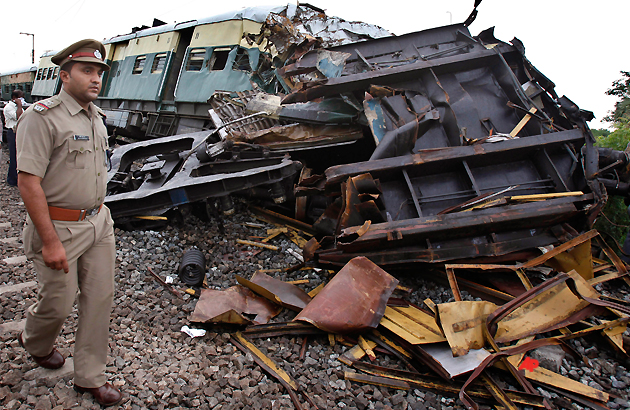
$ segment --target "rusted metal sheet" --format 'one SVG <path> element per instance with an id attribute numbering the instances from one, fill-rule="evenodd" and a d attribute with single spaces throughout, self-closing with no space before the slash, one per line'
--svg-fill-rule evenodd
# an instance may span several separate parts
<path id="1" fill-rule="evenodd" d="M 480 349 L 484 347 L 485 343 L 483 329 L 488 315 L 496 310 L 498 306 L 493 303 L 485 301 L 461 301 L 457 302 L 447 303 L 437 305 L 437 310 L 440 323 L 446 337 L 451 348 L 453 356 L 458 357 L 466 354 L 470 349 Z"/>
<path id="2" fill-rule="evenodd" d="M 214 323 L 247 324 L 253 323 L 258 324 L 268 323 L 269 319 L 279 314 L 282 309 L 281 307 L 263 298 L 256 295 L 247 288 L 240 286 L 234 286 L 224 291 L 220 291 L 211 289 L 202 289 L 200 297 L 190 318 L 191 322 Z"/>
<path id="3" fill-rule="evenodd" d="M 238 283 L 250 289 L 256 293 L 264 297 L 272 302 L 296 311 L 301 311 L 311 301 L 311 297 L 305 292 L 296 286 L 279 280 L 269 276 L 261 272 L 255 272 L 249 281 L 248 280 L 236 274 Z"/>
<path id="4" fill-rule="evenodd" d="M 334 333 L 359 333 L 368 329 L 376 328 L 384 315 L 387 301 L 398 284 L 398 280 L 393 277 L 366 258 L 362 257 L 356 257 L 343 267 L 297 316 L 295 320 L 308 322 L 323 330 Z"/>
<path id="5" fill-rule="evenodd" d="M 326 171 L 325 192 L 332 197 L 340 196 L 344 205 L 339 215 L 345 229 L 338 233 L 334 248 L 323 242 L 314 257 L 321 263 L 342 264 L 358 254 L 365 254 L 381 266 L 466 259 L 481 256 L 499 256 L 560 242 L 565 228 L 557 226 L 564 223 L 580 224 L 595 211 L 591 204 L 598 199 L 586 189 L 584 179 L 576 185 L 573 150 L 586 142 L 580 130 L 569 130 L 486 144 L 453 146 L 430 150 L 423 150 L 415 154 L 332 167 Z M 349 180 L 366 173 L 379 182 L 378 202 L 371 213 L 387 221 L 378 223 L 357 209 L 357 190 L 349 189 Z M 469 212 L 445 212 L 474 198 L 496 198 L 497 203 Z M 370 228 L 359 237 L 358 231 L 367 220 L 371 220 Z M 327 220 L 334 220 L 334 215 L 329 215 Z"/>

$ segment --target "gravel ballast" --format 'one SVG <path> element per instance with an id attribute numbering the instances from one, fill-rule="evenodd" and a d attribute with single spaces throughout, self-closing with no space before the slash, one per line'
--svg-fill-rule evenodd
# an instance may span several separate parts
<path id="1" fill-rule="evenodd" d="M 299 262 L 286 249 L 300 250 L 282 234 L 269 243 L 281 248 L 275 251 L 237 244 L 235 239 L 258 240 L 266 236 L 266 229 L 248 227 L 243 224 L 252 222 L 260 224 L 242 203 L 237 203 L 236 214 L 221 219 L 225 233 L 221 235 L 217 220 L 206 222 L 187 214 L 182 223 L 159 230 L 117 231 L 116 276 L 117 284 L 110 333 L 110 352 L 107 370 L 110 382 L 124 393 L 122 404 L 111 408 L 133 409 L 199 408 L 206 409 L 294 409 L 291 399 L 283 387 L 257 365 L 249 354 L 244 354 L 229 342 L 231 328 L 225 327 L 211 328 L 204 337 L 192 338 L 180 331 L 183 325 L 194 327 L 187 319 L 194 309 L 197 300 L 186 293 L 180 300 L 160 286 L 147 272 L 148 267 L 163 278 L 173 275 L 175 289 L 186 289 L 177 277 L 176 268 L 184 252 L 196 246 L 207 258 L 209 288 L 224 290 L 236 284 L 235 273 L 248 278 L 257 270 L 284 269 Z M 308 336 L 305 359 L 299 358 L 303 338 L 299 336 L 253 339 L 255 345 L 289 373 L 320 408 L 369 409 L 464 409 L 463 405 L 453 396 L 417 389 L 405 391 L 344 381 L 344 370 L 354 371 L 336 359 L 349 348 L 339 344 L 329 345 L 327 337 Z M 0 333 L 3 346 L 0 356 L 0 409 L 100 409 L 90 396 L 76 393 L 72 388 L 72 373 L 54 377 L 45 372 L 33 372 L 37 367 L 16 341 L 18 329 Z M 571 342 L 578 351 L 591 359 L 591 363 L 575 362 L 567 355 L 560 366 L 561 374 L 612 394 L 608 407 L 614 410 L 628 408 L 630 377 L 627 366 L 602 339 L 577 339 Z M 7 156 L 4 150 L 0 165 L 1 190 L 0 205 L 0 238 L 19 238 L 13 242 L 0 242 L 1 259 L 24 255 L 21 246 L 21 233 L 25 210 L 17 189 L 6 185 Z M 27 287 L 14 292 L 0 294 L 0 324 L 15 323 L 24 320 L 26 309 L 36 301 L 36 287 Z M 406 299 L 418 304 L 428 297 L 437 303 L 453 301 L 450 291 L 417 275 L 397 276 L 402 285 L 414 290 Z M 14 265 L 0 264 L 0 286 L 13 285 L 37 280 L 31 261 Z M 326 280 L 326 272 L 311 269 L 267 274 L 282 280 L 310 279 L 308 284 L 300 286 L 307 292 Z M 76 310 L 69 317 L 56 343 L 63 356 L 72 357 L 77 317 Z M 403 369 L 397 359 L 379 355 L 376 364 Z M 626 288 L 612 290 L 603 285 L 599 290 L 630 301 Z M 290 321 L 296 314 L 285 309 L 274 321 Z M 553 401 L 558 395 L 540 390 Z M 310 407 L 302 400 L 304 408 Z"/>

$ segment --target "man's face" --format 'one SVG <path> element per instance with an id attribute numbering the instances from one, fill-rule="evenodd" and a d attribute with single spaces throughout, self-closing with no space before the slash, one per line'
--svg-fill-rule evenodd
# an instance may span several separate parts
<path id="1" fill-rule="evenodd" d="M 20 94 L 16 97 L 11 99 L 13 100 L 11 101 L 15 101 L 14 102 L 18 99 L 22 98 L 25 95 L 22 93 L 18 93 Z"/>
<path id="2" fill-rule="evenodd" d="M 72 67 L 70 73 L 63 70 L 59 73 L 63 84 L 64 90 L 69 94 L 81 105 L 86 105 L 97 98 L 101 88 L 103 70 L 100 65 L 87 62 L 76 62 Z"/>

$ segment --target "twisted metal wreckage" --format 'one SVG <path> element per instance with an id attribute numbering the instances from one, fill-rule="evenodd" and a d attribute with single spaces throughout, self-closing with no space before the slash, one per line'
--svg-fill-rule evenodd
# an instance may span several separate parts
<path id="1" fill-rule="evenodd" d="M 292 21 L 282 13 L 269 15 L 260 33 L 274 46 L 275 80 L 285 93 L 268 94 L 258 89 L 239 93 L 216 92 L 209 101 L 214 130 L 157 139 L 120 147 L 114 151 L 106 201 L 116 219 L 126 221 L 137 215 L 157 214 L 183 204 L 222 198 L 223 211 L 230 209 L 229 195 L 253 196 L 291 215 L 288 222 L 313 238 L 302 243 L 304 259 L 312 266 L 341 269 L 325 287 L 308 292 L 260 273 L 226 291 L 203 290 L 191 322 L 254 324 L 231 340 L 238 347 L 253 354 L 259 364 L 280 380 L 300 409 L 297 384 L 246 339 L 292 334 L 337 334 L 330 340 L 358 344 L 339 360 L 363 373 L 346 372 L 346 379 L 405 389 L 420 387 L 456 393 L 468 408 L 478 408 L 474 400 L 497 400 L 505 409 L 523 405 L 552 408 L 530 383 L 562 390 L 565 397 L 595 409 L 605 408 L 610 395 L 544 369 L 516 370 L 528 350 L 554 344 L 570 350 L 565 340 L 596 332 L 604 335 L 621 354 L 626 352 L 622 335 L 630 318 L 629 303 L 601 295 L 594 286 L 613 279 L 628 282 L 626 266 L 591 229 L 609 194 L 628 195 L 628 153 L 594 147 L 594 138 L 586 123 L 594 116 L 554 91 L 554 83 L 527 61 L 522 43 L 514 38 L 509 44 L 496 39 L 491 28 L 473 37 L 467 29 L 477 9 L 466 22 L 404 35 L 372 38 L 367 34 L 332 45 L 321 38 L 332 29 L 320 14 L 324 27 L 316 34 L 305 34 L 296 13 Z M 392 296 L 399 282 L 382 269 L 408 269 L 426 265 L 435 278 L 449 282 L 455 302 L 437 305 L 427 298 L 424 309 Z M 397 355 L 409 371 L 382 368 L 359 360 L 376 352 Z M 487 371 L 491 364 L 510 371 L 523 391 L 502 390 Z M 266 324 L 283 306 L 299 312 L 294 323 Z M 485 300 L 478 302 L 462 301 L 460 286 Z M 610 262 L 592 256 L 591 248 L 601 249 Z M 472 372 L 466 383 L 456 377 Z"/>

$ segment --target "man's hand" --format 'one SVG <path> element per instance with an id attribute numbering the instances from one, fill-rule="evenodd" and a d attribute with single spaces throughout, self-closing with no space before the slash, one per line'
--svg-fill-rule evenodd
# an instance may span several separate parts
<path id="1" fill-rule="evenodd" d="M 63 270 L 68 274 L 69 268 L 66 252 L 61 241 L 60 241 L 50 217 L 45 195 L 41 186 L 41 178 L 37 176 L 24 172 L 18 172 L 18 187 L 28 213 L 43 243 L 42 254 L 43 259 L 47 267 L 57 270 Z"/>
<path id="2" fill-rule="evenodd" d="M 69 266 L 67 260 L 66 252 L 61 242 L 58 239 L 55 243 L 48 245 L 44 245 L 42 249 L 42 256 L 47 267 L 56 270 L 62 270 L 66 273 L 70 272 L 69 271 Z"/>

